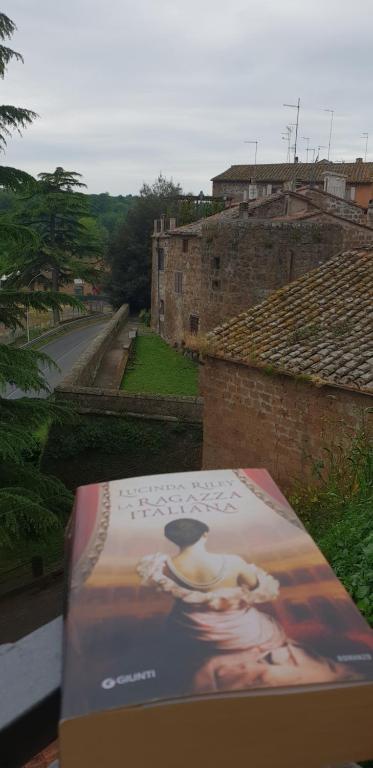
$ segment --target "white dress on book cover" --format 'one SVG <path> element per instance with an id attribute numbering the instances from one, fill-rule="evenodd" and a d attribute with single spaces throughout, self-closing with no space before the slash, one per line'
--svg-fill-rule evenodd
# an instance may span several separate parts
<path id="1" fill-rule="evenodd" d="M 143 584 L 169 594 L 176 599 L 170 618 L 172 629 L 185 639 L 207 649 L 204 662 L 196 673 L 193 686 L 195 691 L 237 689 L 254 685 L 279 685 L 327 682 L 338 679 L 341 674 L 346 678 L 346 668 L 327 659 L 314 657 L 288 638 L 283 628 L 270 614 L 254 607 L 261 603 L 269 603 L 279 595 L 279 582 L 256 565 L 249 565 L 256 580 L 256 585 L 253 589 L 243 584 L 232 587 L 219 586 L 219 582 L 224 582 L 229 565 L 230 555 L 222 556 L 222 567 L 210 586 L 202 585 L 198 588 L 177 570 L 171 558 L 159 552 L 142 558 L 137 568 Z"/>
<path id="2" fill-rule="evenodd" d="M 257 580 L 257 586 L 254 590 L 244 586 L 230 587 L 219 587 L 219 582 L 224 580 L 229 556 L 224 558 L 221 572 L 214 581 L 213 589 L 198 589 L 177 572 L 170 558 L 163 554 L 159 553 L 142 559 L 138 567 L 143 583 L 175 596 L 177 602 L 173 614 L 174 623 L 183 633 L 184 637 L 188 637 L 222 651 L 235 651 L 250 650 L 255 659 L 282 645 L 285 641 L 284 631 L 272 617 L 255 609 L 255 604 L 271 601 L 278 596 L 279 584 L 275 579 L 256 566 L 251 566 Z"/>

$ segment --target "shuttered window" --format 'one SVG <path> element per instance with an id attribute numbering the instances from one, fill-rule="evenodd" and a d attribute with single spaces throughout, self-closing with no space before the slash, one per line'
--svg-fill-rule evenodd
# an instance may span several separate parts
<path id="1" fill-rule="evenodd" d="M 179 294 L 183 293 L 182 292 L 183 286 L 183 273 L 181 272 L 175 272 L 175 292 Z"/>

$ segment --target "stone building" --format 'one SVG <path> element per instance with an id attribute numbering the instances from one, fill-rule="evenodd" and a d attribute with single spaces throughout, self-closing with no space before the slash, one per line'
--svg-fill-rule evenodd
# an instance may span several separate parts
<path id="1" fill-rule="evenodd" d="M 265 197 L 277 191 L 288 189 L 296 190 L 301 184 L 311 184 L 318 189 L 322 189 L 335 195 L 358 203 L 366 207 L 373 196 L 373 162 L 363 162 L 362 158 L 358 158 L 352 163 L 333 163 L 326 160 L 322 160 L 316 163 L 292 163 L 245 165 L 235 165 L 213 178 L 213 195 L 224 196 L 239 201 L 246 198 L 251 199 Z"/>
<path id="2" fill-rule="evenodd" d="M 175 220 L 171 220 L 169 228 L 165 229 L 165 220 L 157 221 L 153 241 L 152 284 L 152 328 L 172 344 L 188 343 L 189 334 L 205 334 L 217 325 L 263 300 L 278 288 L 298 278 L 344 250 L 373 243 L 373 229 L 370 225 L 371 211 L 321 191 L 305 188 L 297 192 L 279 192 L 263 200 L 236 204 L 215 215 L 181 227 L 175 227 Z"/>
<path id="3" fill-rule="evenodd" d="M 266 467 L 285 490 L 297 480 L 304 482 L 310 479 L 314 463 L 327 457 L 324 449 L 350 439 L 361 426 L 373 436 L 373 250 L 361 250 L 338 255 L 322 266 L 273 294 L 264 302 L 215 329 L 208 337 L 209 345 L 201 371 L 201 393 L 204 399 L 204 437 L 203 468 Z"/>

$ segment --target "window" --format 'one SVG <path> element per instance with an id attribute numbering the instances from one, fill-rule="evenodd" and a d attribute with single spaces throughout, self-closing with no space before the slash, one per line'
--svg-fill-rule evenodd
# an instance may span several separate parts
<path id="1" fill-rule="evenodd" d="M 193 334 L 198 334 L 199 328 L 199 316 L 197 315 L 190 315 L 190 322 L 189 320 L 190 326 L 190 332 Z"/>
<path id="2" fill-rule="evenodd" d="M 214 257 L 213 260 L 213 266 L 215 270 L 219 270 L 220 268 L 220 257 Z"/>
<path id="3" fill-rule="evenodd" d="M 183 273 L 181 272 L 175 272 L 175 292 L 181 294 L 183 286 L 182 287 L 183 279 Z"/>
<path id="4" fill-rule="evenodd" d="M 160 315 L 164 315 L 164 301 L 165 300 L 161 299 L 159 305 L 159 311 Z"/>
<path id="5" fill-rule="evenodd" d="M 220 279 L 214 279 L 212 282 L 212 289 L 215 290 L 220 290 L 221 286 L 221 282 Z"/>
<path id="6" fill-rule="evenodd" d="M 183 238 L 182 243 L 182 251 L 183 253 L 187 253 L 189 249 L 189 241 L 187 238 Z"/>
<path id="7" fill-rule="evenodd" d="M 162 248 L 158 248 L 158 270 L 160 271 L 164 271 L 164 249 Z"/>

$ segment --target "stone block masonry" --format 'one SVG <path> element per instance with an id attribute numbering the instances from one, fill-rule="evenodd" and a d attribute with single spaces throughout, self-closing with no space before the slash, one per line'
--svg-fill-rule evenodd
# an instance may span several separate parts
<path id="1" fill-rule="evenodd" d="M 176 235 L 154 238 L 152 285 L 152 327 L 170 343 L 181 344 L 186 334 L 197 331 L 202 334 L 266 298 L 270 293 L 324 263 L 343 248 L 343 228 L 336 223 L 294 223 L 242 218 L 237 218 L 228 223 L 213 218 L 204 222 L 201 236 L 190 236 L 187 249 L 183 244 L 184 238 Z M 159 269 L 159 247 L 163 252 L 162 269 Z"/>
<path id="2" fill-rule="evenodd" d="M 58 389 L 58 399 L 73 403 L 79 412 L 105 415 L 132 416 L 168 421 L 179 421 L 193 423 L 202 423 L 203 400 L 198 397 L 190 397 L 142 394 L 136 394 L 114 389 L 104 389 L 96 387 L 86 387 L 67 385 L 61 385 Z"/>
<path id="3" fill-rule="evenodd" d="M 362 427 L 373 437 L 373 397 L 356 391 L 328 386 L 317 387 L 309 382 L 284 375 L 267 373 L 263 370 L 209 357 L 201 369 L 201 393 L 204 399 L 204 428 L 203 469 L 247 467 L 266 467 L 284 491 L 291 488 L 297 480 L 303 483 L 316 480 L 312 471 L 315 461 L 326 458 L 325 447 L 346 441 Z"/>

